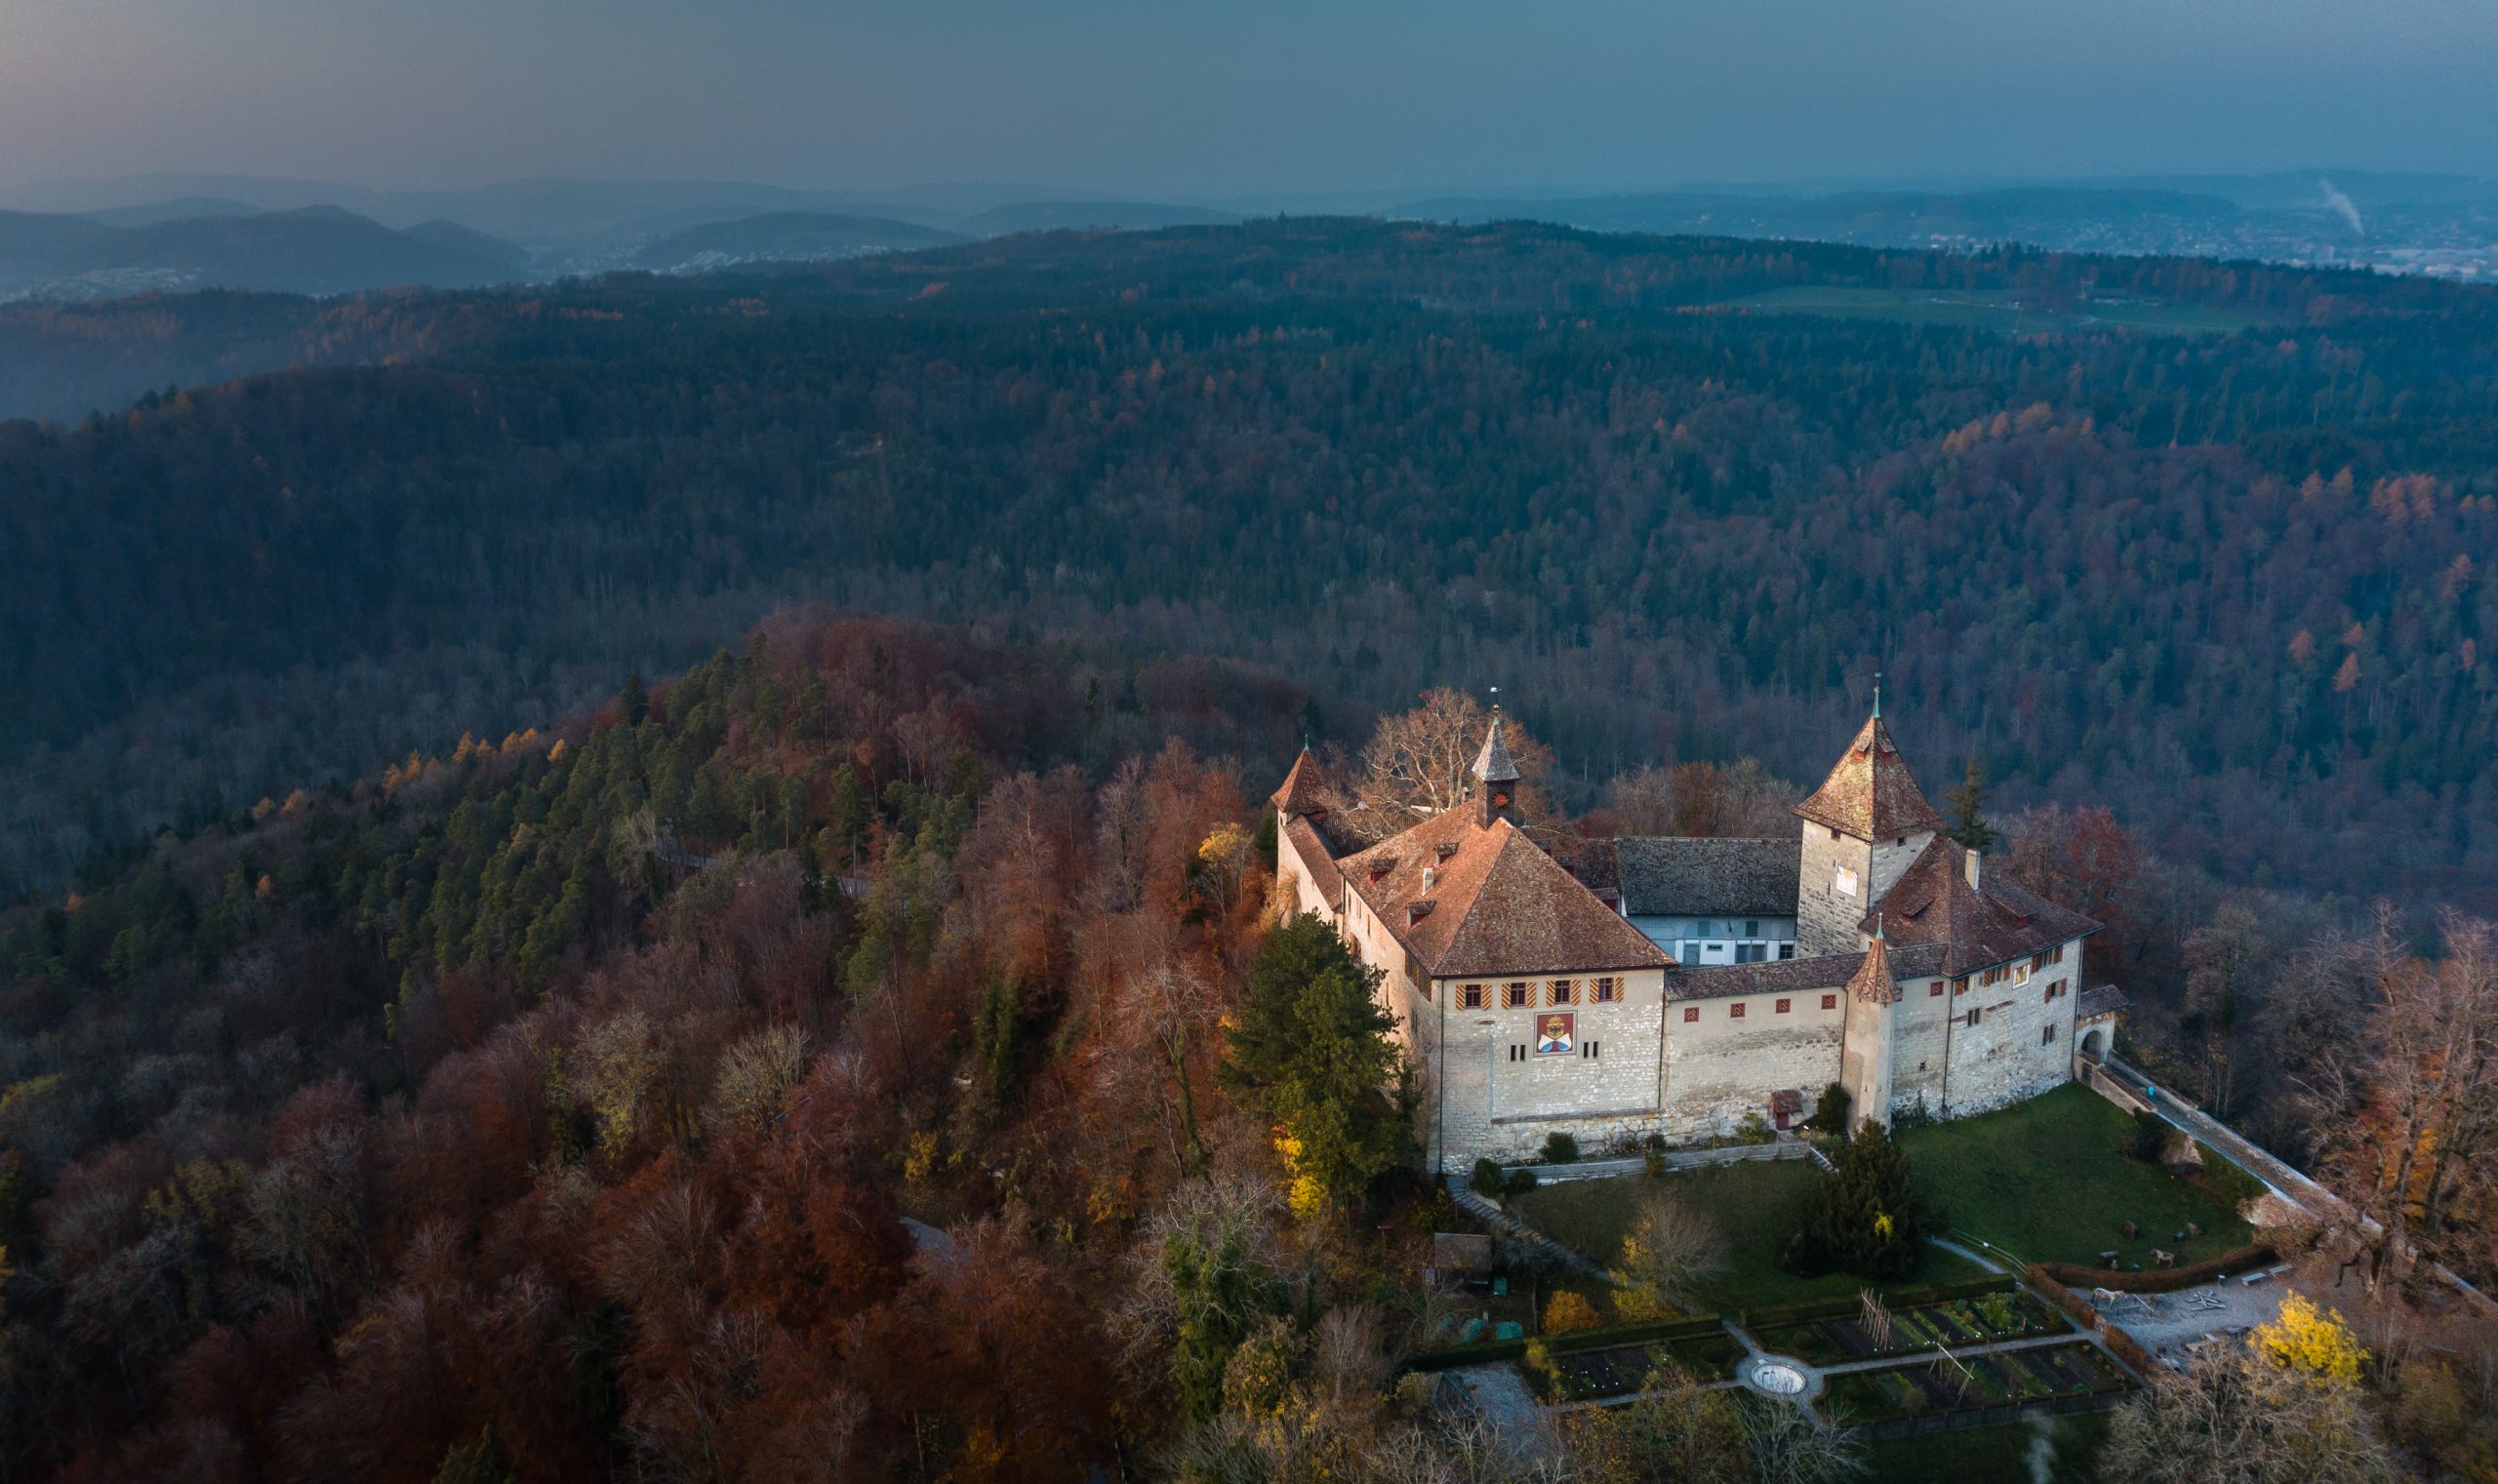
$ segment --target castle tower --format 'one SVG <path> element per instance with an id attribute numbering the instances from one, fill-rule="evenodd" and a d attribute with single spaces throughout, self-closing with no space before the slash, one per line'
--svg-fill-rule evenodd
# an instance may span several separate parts
<path id="1" fill-rule="evenodd" d="M 1944 822 L 1925 798 L 1882 720 L 1877 697 L 1874 711 L 1818 790 L 1794 811 L 1802 819 L 1797 914 L 1798 953 L 1806 956 L 1856 951 L 1864 943 L 1860 922 L 1880 903 L 1890 887 L 1942 828 Z"/>
<path id="2" fill-rule="evenodd" d="M 1894 983 L 1889 964 L 1885 935 L 1878 917 L 1862 964 L 1847 984 L 1839 1083 L 1850 1096 L 1850 1127 L 1873 1122 L 1888 1128 L 1892 1095 Z"/>
<path id="3" fill-rule="evenodd" d="M 1269 800 L 1279 819 L 1286 821 L 1296 817 L 1319 818 L 1327 813 L 1328 780 L 1314 752 L 1306 745 L 1299 753 L 1285 780 Z"/>
<path id="4" fill-rule="evenodd" d="M 1488 829 L 1496 820 L 1507 819 L 1514 826 L 1521 822 L 1514 801 L 1520 772 L 1503 741 L 1501 712 L 1497 704 L 1493 705 L 1490 727 L 1483 746 L 1470 773 L 1476 782 L 1477 824 Z"/>

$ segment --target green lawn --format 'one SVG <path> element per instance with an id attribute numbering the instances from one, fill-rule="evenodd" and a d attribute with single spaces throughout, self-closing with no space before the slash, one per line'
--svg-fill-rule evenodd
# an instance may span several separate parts
<path id="1" fill-rule="evenodd" d="M 1870 1484 L 1928 1484 L 1941 1479 L 1955 1484 L 2032 1484 L 2035 1477 L 2028 1462 L 2040 1437 L 2048 1448 L 2049 1479 L 2058 1484 L 2084 1484 L 2095 1477 L 2095 1459 L 2108 1431 L 2108 1414 L 2092 1413 L 2037 1423 L 1934 1434 L 1869 1444 L 1865 1451 Z"/>
<path id="2" fill-rule="evenodd" d="M 1778 1268 L 1777 1249 L 1794 1229 L 1804 1193 L 1821 1171 L 1807 1160 L 1739 1164 L 1663 1176 L 1662 1185 L 1711 1213 L 1728 1241 L 1729 1268 L 1702 1285 L 1691 1298 L 1713 1311 L 1730 1314 L 1745 1308 L 1851 1296 L 1864 1286 L 1862 1280 L 1842 1273 L 1802 1280 Z M 1529 1224 L 1605 1264 L 1615 1263 L 1641 1198 L 1661 1184 L 1644 1177 L 1560 1182 L 1515 1197 L 1514 1210 Z M 1984 1276 L 1983 1269 L 1931 1248 L 1926 1261 L 1907 1285 L 1931 1285 Z"/>
<path id="3" fill-rule="evenodd" d="M 2093 302 L 2064 313 L 2050 313 L 2026 300 L 2019 291 L 1894 290 L 1869 287 L 1800 286 L 1773 290 L 1726 301 L 1712 307 L 1760 313 L 1806 314 L 1838 318 L 1880 319 L 1912 324 L 1977 328 L 2004 334 L 2030 334 L 2118 328 L 2187 334 L 2235 332 L 2257 322 L 2241 314 L 2203 306 L 2148 301 Z"/>
<path id="4" fill-rule="evenodd" d="M 2251 1227 L 2236 1213 L 2237 1204 L 2261 1190 L 2254 1181 L 2207 1152 L 2205 1174 L 2181 1179 L 2124 1154 L 2130 1116 L 2080 1084 L 2070 1084 L 2015 1107 L 1909 1132 L 1902 1138 L 1919 1181 L 1946 1208 L 1955 1230 L 1975 1235 L 2026 1260 L 2093 1263 L 2102 1250 L 2118 1250 L 2122 1261 L 2150 1266 L 2153 1247 L 2178 1251 L 2185 1263 L 2212 1258 L 2252 1241 Z M 2204 1233 L 2181 1244 L 2172 1239 L 2190 1221 L 2201 1224 Z M 2127 1242 L 2119 1226 L 2130 1219 L 2142 1234 Z"/>

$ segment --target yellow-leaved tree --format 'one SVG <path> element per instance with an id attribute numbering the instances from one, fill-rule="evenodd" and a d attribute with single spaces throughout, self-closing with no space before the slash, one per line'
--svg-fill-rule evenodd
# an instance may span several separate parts
<path id="1" fill-rule="evenodd" d="M 2355 1383 L 2368 1354 L 2337 1311 L 2322 1309 L 2295 1291 L 2286 1297 L 2275 1321 L 2254 1328 L 2248 1340 L 2256 1351 L 2285 1371 L 2342 1383 Z"/>

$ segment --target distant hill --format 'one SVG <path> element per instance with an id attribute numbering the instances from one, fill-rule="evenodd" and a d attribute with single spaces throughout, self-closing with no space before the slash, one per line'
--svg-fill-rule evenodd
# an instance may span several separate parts
<path id="1" fill-rule="evenodd" d="M 0 211 L 0 292 L 5 292 L 12 279 L 48 272 L 52 264 L 108 235 L 111 229 L 84 217 L 7 211 Z"/>
<path id="2" fill-rule="evenodd" d="M 783 212 L 696 225 L 667 235 L 640 250 L 632 265 L 658 271 L 690 271 L 754 261 L 834 260 L 880 252 L 936 247 L 967 241 L 961 234 L 885 218 L 818 213 Z"/>
<path id="3" fill-rule="evenodd" d="M 83 213 L 84 219 L 110 227 L 145 226 L 171 221 L 259 215 L 271 209 L 238 199 L 210 196 L 190 196 Z"/>
<path id="4" fill-rule="evenodd" d="M 221 288 L 325 296 L 391 286 L 480 287 L 522 277 L 527 256 L 512 245 L 443 221 L 398 231 L 336 207 L 317 207 L 289 212 L 177 220 L 115 228 L 83 217 L 0 213 L 0 294 L 87 300 L 138 292 Z"/>
<path id="5" fill-rule="evenodd" d="M 1107 201 L 1035 201 L 999 206 L 967 218 L 956 225 L 962 233 L 980 237 L 994 237 L 1018 232 L 1073 229 L 1149 230 L 1177 226 L 1236 224 L 1243 219 L 1233 214 L 1190 206 L 1161 203 Z"/>

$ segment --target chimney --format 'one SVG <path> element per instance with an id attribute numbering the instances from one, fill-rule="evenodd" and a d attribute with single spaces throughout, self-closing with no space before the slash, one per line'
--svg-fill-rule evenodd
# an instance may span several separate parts
<path id="1" fill-rule="evenodd" d="M 1981 889 L 1982 863 L 1982 853 L 1974 848 L 1964 851 L 1964 873 L 1967 884 L 1973 890 Z"/>
<path id="2" fill-rule="evenodd" d="M 1428 896 L 1434 890 L 1436 876 L 1435 867 L 1427 864 L 1422 870 L 1421 895 Z"/>

